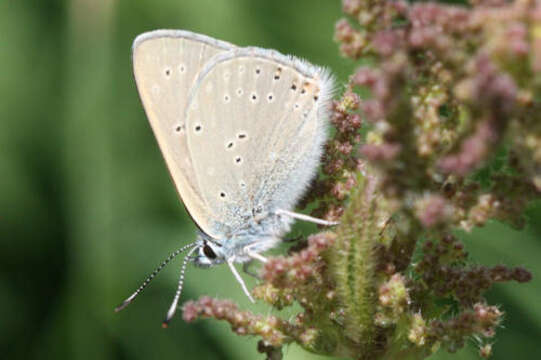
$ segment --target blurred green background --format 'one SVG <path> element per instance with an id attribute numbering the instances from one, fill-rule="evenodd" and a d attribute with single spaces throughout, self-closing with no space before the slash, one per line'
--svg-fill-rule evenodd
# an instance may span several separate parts
<path id="1" fill-rule="evenodd" d="M 255 352 L 256 339 L 236 337 L 225 324 L 209 320 L 187 325 L 178 316 L 167 331 L 159 326 L 174 294 L 180 263 L 168 267 L 133 305 L 117 315 L 113 310 L 169 252 L 194 239 L 195 228 L 179 202 L 141 106 L 131 73 L 130 46 L 136 34 L 158 28 L 188 29 L 238 44 L 274 48 L 331 68 L 343 84 L 356 65 L 340 56 L 332 39 L 334 22 L 342 15 L 339 0 L 117 0 L 0 0 L 0 356 L 4 359 L 242 359 L 264 358 Z M 497 285 L 489 294 L 490 303 L 503 304 L 508 316 L 496 339 L 494 359 L 535 359 L 541 332 L 541 287 L 539 281 L 541 242 L 540 206 L 529 209 L 530 226 L 519 232 L 497 222 L 465 236 L 467 248 L 478 263 L 526 265 L 534 272 L 534 281 L 526 285 L 509 284 Z M 243 307 L 266 313 L 273 311 L 262 305 L 251 306 L 226 268 L 218 267 L 210 271 L 189 267 L 183 301 L 205 295 L 234 299 Z M 285 350 L 286 359 L 319 359 L 293 345 Z M 474 338 L 455 360 L 477 358 Z M 453 358 L 443 352 L 432 359 Z"/>

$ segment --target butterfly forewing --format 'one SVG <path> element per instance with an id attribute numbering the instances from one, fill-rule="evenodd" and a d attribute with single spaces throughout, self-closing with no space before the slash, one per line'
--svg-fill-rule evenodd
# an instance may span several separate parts
<path id="1" fill-rule="evenodd" d="M 322 69 L 272 51 L 255 48 L 246 48 L 232 50 L 218 55 L 208 62 L 201 71 L 191 92 L 186 117 L 188 147 L 192 158 L 197 183 L 207 207 L 232 230 L 241 227 L 256 210 L 271 211 L 279 208 L 291 209 L 314 173 L 321 153 L 321 145 L 325 138 L 326 113 L 333 81 Z"/>
<path id="2" fill-rule="evenodd" d="M 213 232 L 213 217 L 208 215 L 209 209 L 205 206 L 204 199 L 195 177 L 193 162 L 188 151 L 187 138 L 187 126 L 184 118 L 189 91 L 202 68 L 208 60 L 218 53 L 231 49 L 233 45 L 203 36 L 184 31 L 158 30 L 138 36 L 133 45 L 133 59 L 134 73 L 139 93 L 145 110 L 172 178 L 185 206 L 199 227 L 210 236 L 217 236 Z"/>

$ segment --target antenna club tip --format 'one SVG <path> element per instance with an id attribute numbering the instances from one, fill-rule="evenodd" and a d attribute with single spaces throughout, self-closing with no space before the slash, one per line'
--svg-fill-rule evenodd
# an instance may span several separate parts
<path id="1" fill-rule="evenodd" d="M 163 329 L 167 329 L 169 325 L 168 322 L 169 322 L 168 320 L 164 320 L 161 325 L 161 326 Z"/>
<path id="2" fill-rule="evenodd" d="M 121 311 L 122 310 L 127 307 L 130 303 L 129 301 L 124 301 L 123 303 L 116 307 L 115 306 L 114 312 L 117 313 Z"/>

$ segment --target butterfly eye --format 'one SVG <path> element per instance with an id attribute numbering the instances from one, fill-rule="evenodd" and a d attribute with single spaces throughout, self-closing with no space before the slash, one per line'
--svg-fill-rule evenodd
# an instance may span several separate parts
<path id="1" fill-rule="evenodd" d="M 211 259 L 215 259 L 217 257 L 215 253 L 210 246 L 205 244 L 203 247 L 203 252 L 207 258 Z"/>

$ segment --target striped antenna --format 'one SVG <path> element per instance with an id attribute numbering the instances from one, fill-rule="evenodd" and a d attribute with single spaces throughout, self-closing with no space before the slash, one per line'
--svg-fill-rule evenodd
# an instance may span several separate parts
<path id="1" fill-rule="evenodd" d="M 184 279 L 184 275 L 186 268 L 188 262 L 190 258 L 190 255 L 196 250 L 200 247 L 195 247 L 188 252 L 188 254 L 184 258 L 181 270 L 179 279 L 176 293 L 172 303 L 168 311 L 165 319 L 162 323 L 162 328 L 167 328 L 170 321 L 174 316 L 176 312 L 179 299 L 182 291 Z"/>
<path id="2" fill-rule="evenodd" d="M 196 242 L 193 242 L 179 249 L 172 253 L 152 272 L 146 279 L 138 289 L 118 306 L 115 308 L 115 312 L 119 312 L 128 306 L 146 287 L 159 272 L 171 261 L 178 255 L 184 251 L 196 245 Z M 192 249 L 190 253 L 194 250 Z"/>

